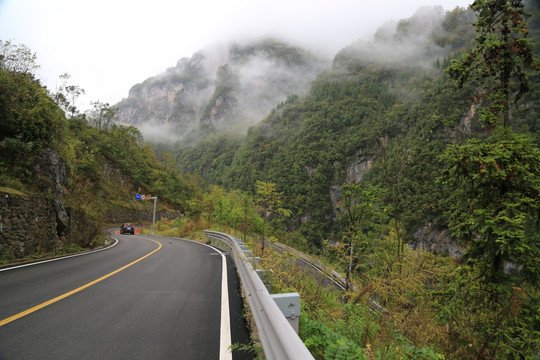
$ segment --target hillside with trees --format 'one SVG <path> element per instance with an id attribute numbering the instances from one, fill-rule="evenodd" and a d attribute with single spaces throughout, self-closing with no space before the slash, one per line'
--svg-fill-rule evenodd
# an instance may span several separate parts
<path id="1" fill-rule="evenodd" d="M 330 69 L 318 75 L 306 96 L 293 95 L 275 107 L 261 123 L 250 128 L 244 138 L 218 131 L 191 148 L 174 148 L 180 166 L 187 172 L 198 172 L 205 180 L 229 189 L 239 189 L 256 194 L 258 182 L 273 183 L 287 213 L 272 212 L 271 221 L 283 242 L 333 261 L 348 276 L 355 278 L 362 290 L 352 296 L 361 303 L 374 298 L 392 309 L 387 319 L 416 345 L 437 343 L 447 358 L 535 358 L 539 351 L 540 324 L 534 314 L 539 313 L 538 280 L 540 241 L 539 197 L 540 164 L 538 114 L 540 104 L 538 59 L 539 19 L 538 3 L 476 1 L 472 8 L 441 13 L 440 9 L 423 9 L 414 16 L 378 31 L 372 43 L 357 42 L 337 53 Z M 313 324 L 313 348 L 319 349 L 322 358 L 332 358 L 329 352 L 337 336 L 333 331 L 349 324 L 351 313 L 342 313 L 342 322 L 313 310 L 316 321 L 331 323 L 330 330 L 319 323 Z M 351 358 L 393 358 L 379 347 L 378 352 L 343 350 Z M 412 254 L 410 248 L 454 256 L 455 261 L 435 260 Z M 438 340 L 416 331 L 415 320 L 424 324 Z M 369 339 L 391 345 L 374 335 L 364 334 L 363 347 L 372 344 Z M 378 335 L 383 323 L 379 318 L 372 325 Z M 417 358 L 432 358 L 418 350 Z M 371 318 L 363 313 L 358 322 Z"/>
<path id="2" fill-rule="evenodd" d="M 69 224 L 85 224 L 74 233 L 64 238 L 60 230 L 58 235 L 63 239 L 59 249 L 42 249 L 46 251 L 57 251 L 72 244 L 84 247 L 91 246 L 100 236 L 102 227 L 107 221 L 106 215 L 108 211 L 123 209 L 141 210 L 150 205 L 135 201 L 134 194 L 138 192 L 150 193 L 160 197 L 160 208 L 185 211 L 188 202 L 197 192 L 198 186 L 180 174 L 170 159 L 167 166 L 167 156 L 162 154 L 160 160 L 149 146 L 143 142 L 142 135 L 136 127 L 117 126 L 117 110 L 106 103 L 95 102 L 92 110 L 85 114 L 80 113 L 75 106 L 75 100 L 84 90 L 77 86 L 69 84 L 69 74 L 62 75 L 62 85 L 54 93 L 43 87 L 33 73 L 38 67 L 35 55 L 25 46 L 2 40 L 0 47 L 0 184 L 2 192 L 46 198 L 53 202 L 58 221 L 63 217 L 71 217 Z M 39 255 L 20 251 L 8 243 L 1 243 L 0 248 L 3 262 L 26 256 Z"/>
<path id="3" fill-rule="evenodd" d="M 393 206 L 407 243 L 415 242 L 414 234 L 428 223 L 441 230 L 446 227 L 445 203 L 449 195 L 437 180 L 444 166 L 444 160 L 440 157 L 447 145 L 486 132 L 479 119 L 480 100 L 476 97 L 477 85 L 470 82 L 457 90 L 445 70 L 451 60 L 470 50 L 475 36 L 473 11 L 459 9 L 443 14 L 439 8 L 421 10 L 413 18 L 400 21 L 394 29 L 382 28 L 376 33 L 373 43 L 355 43 L 338 53 L 331 68 L 319 75 L 306 96 L 291 95 L 287 100 L 276 106 L 261 124 L 250 128 L 246 136 L 219 131 L 207 137 L 195 146 L 172 149 L 177 155 L 179 164 L 185 172 L 199 174 L 208 182 L 226 187 L 254 192 L 257 180 L 276 183 L 293 215 L 282 223 L 283 228 L 301 231 L 316 252 L 323 240 L 338 232 L 336 210 L 341 200 L 340 186 L 364 181 L 382 186 L 386 189 L 385 201 Z M 512 113 L 516 130 L 538 137 L 537 113 L 538 107 L 536 73 L 531 73 L 531 88 Z M 406 55 L 395 53 L 390 57 L 390 49 L 394 51 L 404 44 L 411 47 Z M 440 18 L 431 22 L 431 33 L 426 33 L 426 19 Z"/>
<path id="4" fill-rule="evenodd" d="M 49 197 L 72 208 L 96 230 L 104 223 L 104 210 L 145 206 L 132 200 L 134 191 L 148 191 L 164 200 L 162 206 L 181 211 L 187 216 L 158 222 L 161 235 L 195 238 L 207 227 L 241 236 L 260 257 L 261 267 L 273 269 L 268 280 L 275 292 L 298 291 L 301 295 L 300 336 L 316 359 L 537 359 L 540 353 L 540 126 L 540 6 L 538 2 L 476 0 L 469 9 L 422 8 L 411 18 L 380 27 L 371 42 L 356 42 L 336 53 L 332 63 L 314 75 L 304 93 L 284 91 L 285 97 L 272 105 L 261 121 L 242 111 L 243 123 L 253 125 L 244 133 L 226 125 L 240 109 L 241 72 L 254 56 L 272 65 L 305 66 L 311 57 L 299 49 L 270 42 L 227 49 L 226 60 L 207 74 L 204 53 L 179 62 L 177 69 L 132 88 L 133 96 L 119 104 L 125 115 L 150 110 L 163 115 L 167 126 L 184 123 L 190 131 L 190 143 L 147 144 L 138 128 L 118 125 L 117 108 L 97 102 L 93 111 L 81 115 L 74 104 L 81 89 L 66 82 L 55 94 L 44 88 L 34 76 L 35 56 L 25 47 L 2 41 L 0 84 L 0 181 L 2 190 Z M 292 255 L 281 255 L 269 249 L 264 240 L 284 243 L 313 257 L 341 273 L 347 280 L 347 292 L 334 294 L 295 267 Z M 70 172 L 65 186 L 53 186 L 39 164 L 44 152 L 58 154 Z M 280 81 L 280 77 L 263 77 L 259 81 Z M 14 255 L 0 251 L 9 261 Z"/>

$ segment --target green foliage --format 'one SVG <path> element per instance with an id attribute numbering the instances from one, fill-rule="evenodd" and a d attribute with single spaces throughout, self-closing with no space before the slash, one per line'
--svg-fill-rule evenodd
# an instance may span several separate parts
<path id="1" fill-rule="evenodd" d="M 455 192 L 449 206 L 449 223 L 456 238 L 463 240 L 468 248 L 464 258 L 483 266 L 492 279 L 503 276 L 503 266 L 506 261 L 523 266 L 522 272 L 532 284 L 539 285 L 540 275 L 540 263 L 538 257 L 540 253 L 540 235 L 538 226 L 540 219 L 540 150 L 534 144 L 532 138 L 508 130 L 499 132 L 485 140 L 472 139 L 463 145 L 456 145 L 449 147 L 442 158 L 448 166 L 443 179 Z"/>
<path id="2" fill-rule="evenodd" d="M 12 72 L 0 69 L 0 161 L 7 165 L 1 168 L 0 174 L 9 170 L 5 175 L 21 178 L 23 182 L 29 184 L 32 180 L 31 165 L 44 147 L 56 146 L 64 141 L 64 132 L 65 122 L 61 111 L 48 96 L 46 90 L 37 82 L 27 75 L 17 72 Z"/>
<path id="3" fill-rule="evenodd" d="M 93 109 L 92 109 L 90 118 L 93 122 L 92 125 L 97 128 L 107 131 L 113 126 L 117 118 L 118 114 L 118 109 L 110 106 L 108 103 L 104 103 L 97 101 L 92 103 Z"/>
<path id="4" fill-rule="evenodd" d="M 61 133 L 61 128 L 63 125 L 63 119 L 61 113 L 56 105 L 48 96 L 46 90 L 38 83 L 21 74 L 0 70 L 0 125 L 0 139 L 20 137 L 20 140 L 24 142 L 34 142 L 38 150 L 56 141 Z"/>
<path id="5" fill-rule="evenodd" d="M 363 272 L 359 269 L 367 265 L 367 261 L 366 255 L 372 251 L 373 247 L 373 234 L 372 229 L 376 227 L 381 221 L 388 220 L 383 218 L 386 210 L 381 208 L 383 190 L 378 186 L 359 184 L 352 185 L 344 185 L 341 190 L 341 195 L 343 200 L 343 204 L 337 208 L 341 210 L 340 219 L 343 225 L 343 244 L 346 243 L 349 249 L 347 270 L 346 275 L 347 285 L 351 284 L 350 283 L 353 270 L 357 272 Z"/>
<path id="6" fill-rule="evenodd" d="M 205 178 L 208 183 L 219 185 L 224 185 L 224 174 L 228 173 L 230 167 L 233 160 L 234 153 L 237 149 L 240 143 L 240 136 L 229 133 L 215 135 L 210 135 L 206 138 L 198 142 L 196 146 L 186 148 L 176 156 L 178 163 L 184 172 L 194 174 L 199 174 Z"/>
<path id="7" fill-rule="evenodd" d="M 262 228 L 263 220 L 259 215 L 256 210 L 254 202 L 250 195 L 239 191 L 234 191 L 228 192 L 224 189 L 218 186 L 211 186 L 209 191 L 190 201 L 187 212 L 189 217 L 196 222 L 203 220 L 209 223 L 214 224 L 225 231 L 241 231 L 245 241 L 247 234 L 262 233 Z"/>
<path id="8" fill-rule="evenodd" d="M 0 182 L 29 193 L 40 194 L 40 174 L 36 172 L 36 166 L 42 155 L 42 149 L 56 150 L 67 166 L 69 177 L 64 200 L 81 229 L 72 229 L 71 237 L 76 244 L 89 247 L 93 240 L 99 237 L 106 210 L 121 207 L 139 208 L 145 205 L 134 200 L 134 194 L 142 190 L 151 192 L 160 198 L 160 205 L 185 210 L 189 201 L 199 190 L 195 183 L 181 175 L 174 165 L 159 162 L 151 148 L 142 142 L 142 135 L 135 127 L 115 126 L 117 111 L 106 103 L 94 102 L 94 110 L 85 115 L 79 113 L 75 106 L 75 98 L 85 92 L 77 86 L 67 84 L 70 75 L 65 74 L 61 77 L 64 81 L 57 94 L 49 94 L 30 73 L 36 68 L 35 57 L 23 46 L 16 47 L 9 42 L 0 42 Z M 68 120 L 61 106 L 70 115 Z"/>
<path id="9" fill-rule="evenodd" d="M 308 349 L 316 359 L 326 359 L 339 360 L 353 359 L 358 360 L 367 359 L 362 348 L 347 338 L 333 331 L 322 323 L 315 320 L 306 319 L 301 317 L 301 323 L 302 333 L 300 334 L 303 339 L 304 343 Z"/>
<path id="10" fill-rule="evenodd" d="M 291 215 L 291 211 L 283 207 L 282 193 L 278 192 L 275 183 L 267 182 L 257 181 L 256 186 L 256 197 L 255 201 L 258 206 L 263 220 L 262 235 L 260 242 L 260 248 L 264 251 L 266 237 L 265 236 L 265 232 L 266 222 L 268 218 L 286 218 Z"/>
<path id="11" fill-rule="evenodd" d="M 445 359 L 444 355 L 438 353 L 429 346 L 419 348 L 415 346 L 407 339 L 397 331 L 393 332 L 395 343 L 385 348 L 374 348 L 368 341 L 363 348 L 356 342 L 346 337 L 317 320 L 307 319 L 300 317 L 301 330 L 300 334 L 303 339 L 306 346 L 316 359 L 339 359 L 343 360 L 382 359 L 405 359 L 440 360 Z M 363 321 L 367 320 L 362 315 L 357 314 L 348 319 L 356 323 L 357 327 L 351 328 L 347 333 L 351 336 L 356 336 L 355 332 L 363 333 Z"/>
<path id="12" fill-rule="evenodd" d="M 235 343 L 230 346 L 230 348 L 233 353 L 236 352 L 242 352 L 250 354 L 254 360 L 263 360 L 265 359 L 264 354 L 261 347 L 259 345 L 258 347 L 252 344 L 245 344 Z"/>
<path id="13" fill-rule="evenodd" d="M 385 267 L 384 272 L 370 271 L 361 274 L 360 279 L 368 285 L 360 288 L 357 293 L 349 292 L 349 302 L 343 304 L 343 295 L 323 287 L 319 280 L 298 266 L 294 256 L 268 251 L 261 259 L 261 267 L 271 269 L 271 286 L 274 292 L 296 291 L 301 297 L 300 336 L 310 351 L 316 359 L 444 359 L 440 347 L 441 326 L 435 322 L 433 309 L 429 305 L 429 292 L 439 285 L 439 280 L 449 268 L 441 269 L 442 262 L 436 262 L 433 255 L 407 252 L 401 272 L 396 265 L 393 270 L 388 270 L 387 258 L 375 255 L 371 263 L 384 263 L 373 268 Z M 384 314 L 374 311 L 364 297 L 378 294 L 386 297 Z M 379 255 L 385 251 L 375 250 Z M 429 288 L 422 286 L 429 283 Z"/>
<path id="14" fill-rule="evenodd" d="M 445 344 L 447 354 L 452 354 L 452 359 L 476 359 L 480 358 L 499 359 L 535 359 L 540 351 L 540 322 L 537 314 L 540 309 L 539 294 L 529 286 L 511 286 L 486 282 L 480 272 L 466 265 L 460 265 L 445 275 L 437 292 L 435 305 L 438 310 L 438 317 L 442 323 L 446 323 L 446 330 L 448 337 Z"/>
<path id="15" fill-rule="evenodd" d="M 255 54 L 263 53 L 271 59 L 275 59 L 283 63 L 290 65 L 301 65 L 305 63 L 307 54 L 300 48 L 291 46 L 275 40 L 268 39 L 243 46 L 235 45 L 231 48 L 230 53 L 231 58 L 235 61 L 242 61 L 250 56 L 257 55 Z"/>
<path id="16" fill-rule="evenodd" d="M 475 36 L 475 29 L 470 25 L 474 23 L 476 18 L 473 12 L 470 8 L 464 9 L 459 7 L 447 13 L 442 25 L 441 31 L 434 34 L 434 41 L 439 45 L 445 47 L 451 47 L 454 51 L 468 47 L 471 39 Z"/>
<path id="17" fill-rule="evenodd" d="M 469 139 L 466 144 L 449 146 L 442 158 L 448 166 L 443 179 L 460 198 L 449 205 L 449 224 L 455 236 L 466 243 L 467 249 L 464 259 L 475 263 L 482 268 L 489 281 L 499 282 L 507 277 L 503 267 L 508 262 L 522 266 L 520 273 L 534 286 L 538 287 L 540 279 L 538 255 L 540 251 L 539 219 L 540 215 L 538 200 L 540 193 L 539 171 L 540 151 L 532 138 L 509 130 L 511 107 L 529 91 L 530 85 L 526 68 L 539 69 L 534 60 L 532 46 L 528 38 L 527 17 L 521 1 L 491 1 L 477 0 L 470 7 L 479 14 L 474 25 L 478 33 L 474 49 L 460 60 L 454 60 L 447 71 L 461 87 L 465 82 L 479 82 L 487 94 L 487 100 L 480 111 L 480 117 L 484 126 L 495 133 L 486 139 Z"/>

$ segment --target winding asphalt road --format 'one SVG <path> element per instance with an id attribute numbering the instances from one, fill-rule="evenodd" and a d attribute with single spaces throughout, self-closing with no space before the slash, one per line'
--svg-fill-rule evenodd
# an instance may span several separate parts
<path id="1" fill-rule="evenodd" d="M 250 358 L 246 353 L 234 351 L 232 355 L 227 349 L 231 343 L 249 343 L 249 337 L 242 315 L 243 307 L 235 268 L 232 261 L 210 246 L 187 240 L 144 235 L 117 235 L 116 245 L 98 252 L 24 267 L 0 270 L 0 359 L 199 359 L 236 360 Z"/>

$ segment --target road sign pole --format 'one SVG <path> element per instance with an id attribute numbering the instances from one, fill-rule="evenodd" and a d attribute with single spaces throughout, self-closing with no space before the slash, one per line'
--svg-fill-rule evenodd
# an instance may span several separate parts
<path id="1" fill-rule="evenodd" d="M 155 230 L 155 223 L 156 209 L 156 205 L 157 197 L 151 197 L 149 198 L 154 200 L 154 204 L 153 219 L 152 234 L 154 234 Z"/>

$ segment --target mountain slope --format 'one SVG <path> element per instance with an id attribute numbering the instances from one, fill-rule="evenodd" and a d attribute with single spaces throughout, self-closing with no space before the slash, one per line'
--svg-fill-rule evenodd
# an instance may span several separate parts
<path id="1" fill-rule="evenodd" d="M 406 241 L 426 247 L 421 236 L 434 237 L 422 229 L 437 232 L 445 228 L 444 212 L 447 195 L 436 181 L 443 167 L 439 156 L 450 143 L 482 131 L 477 121 L 477 104 L 469 101 L 475 94 L 474 85 L 457 90 L 445 74 L 444 69 L 452 57 L 468 49 L 474 34 L 474 15 L 470 10 L 458 9 L 443 14 L 439 8 L 420 9 L 412 18 L 379 29 L 372 43 L 357 42 L 339 52 L 335 57 L 331 68 L 319 75 L 305 96 L 292 96 L 274 108 L 263 122 L 250 128 L 245 138 L 209 135 L 200 143 L 188 149 L 180 147 L 175 150 L 184 172 L 199 172 L 207 181 L 235 189 L 255 191 L 256 180 L 275 182 L 293 216 L 282 225 L 289 229 L 301 231 L 317 252 L 322 242 L 339 229 L 337 221 L 338 207 L 342 205 L 341 188 L 344 184 L 372 184 L 384 187 L 386 194 L 385 203 L 390 206 L 397 221 L 404 226 Z M 516 114 L 521 120 L 517 121 L 524 132 L 538 132 L 534 115 L 538 111 L 537 84 L 526 101 L 529 105 Z M 451 245 L 438 251 L 454 253 L 457 249 Z"/>
<path id="2" fill-rule="evenodd" d="M 159 208 L 176 216 L 179 209 L 186 211 L 188 201 L 198 192 L 195 185 L 179 175 L 178 171 L 158 161 L 153 151 L 143 142 L 141 133 L 135 128 L 106 123 L 99 118 L 100 114 L 79 114 L 74 110 L 69 118 L 55 101 L 62 94 L 51 94 L 32 73 L 24 72 L 25 68 L 35 65 L 32 59 L 21 58 L 10 43 L 0 41 L 0 50 L 9 56 L 0 58 L 0 189 L 3 201 L 0 211 L 0 255 L 0 263 L 28 256 L 38 256 L 44 253 L 58 253 L 74 245 L 85 247 L 93 246 L 100 240 L 103 223 L 115 221 L 135 221 L 143 218 L 142 212 L 150 213 L 152 204 L 135 200 L 134 193 L 152 194 L 159 197 Z M 24 65 L 23 70 L 9 68 L 8 60 Z M 109 212 L 115 212 L 122 220 L 114 220 Z M 131 220 L 121 216 L 126 214 L 132 214 Z"/>
<path id="3" fill-rule="evenodd" d="M 164 73 L 132 87 L 128 97 L 118 104 L 120 120 L 125 123 L 135 125 L 141 129 L 149 141 L 170 143 L 179 140 L 185 140 L 187 134 L 200 128 L 234 129 L 243 133 L 248 126 L 258 123 L 276 104 L 284 100 L 291 94 L 302 94 L 306 92 L 315 76 L 329 65 L 329 61 L 317 57 L 300 48 L 272 40 L 267 40 L 248 44 L 233 44 L 228 46 L 211 48 L 199 51 L 190 58 L 182 58 L 175 67 L 169 69 Z M 156 128 L 168 130 L 155 132 Z"/>

